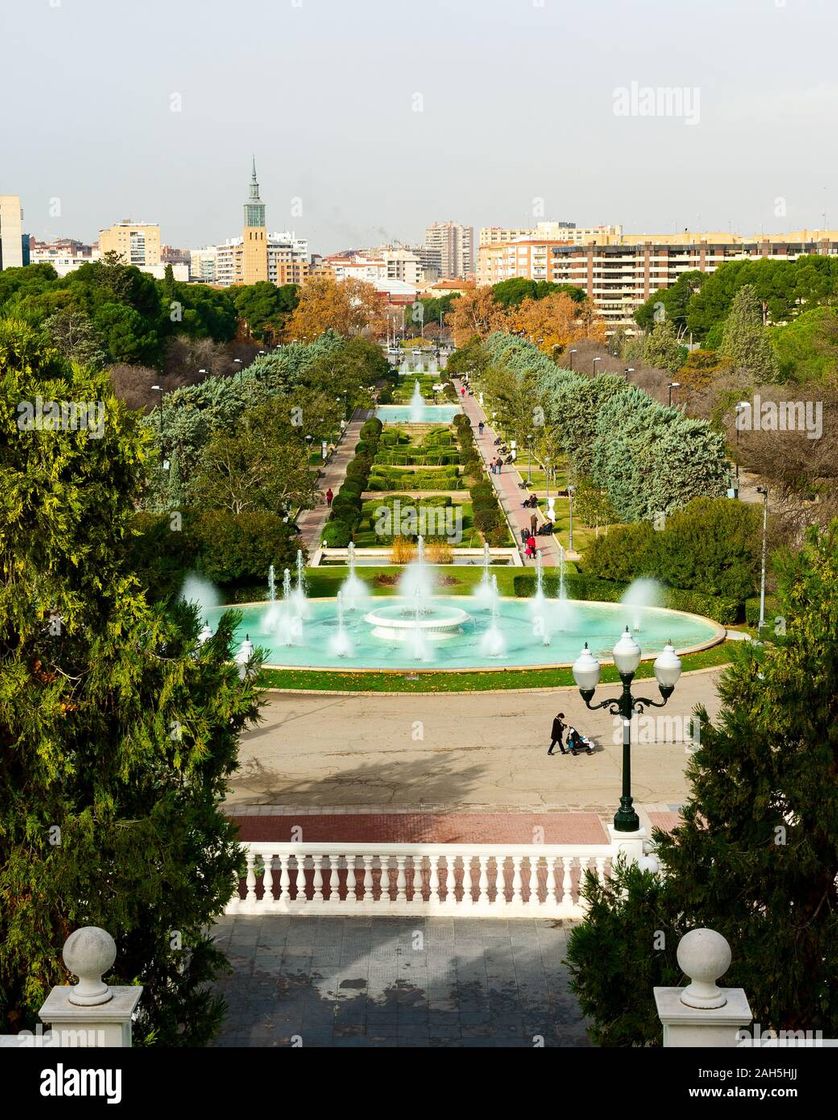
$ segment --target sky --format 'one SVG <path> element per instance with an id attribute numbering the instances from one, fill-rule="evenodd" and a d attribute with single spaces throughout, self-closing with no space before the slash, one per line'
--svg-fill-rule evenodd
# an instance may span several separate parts
<path id="1" fill-rule="evenodd" d="M 189 249 L 239 235 L 254 152 L 270 231 L 293 229 L 321 254 L 396 239 L 415 244 L 431 221 L 454 220 L 469 225 L 531 226 L 538 220 L 574 221 L 577 225 L 622 224 L 625 231 L 659 233 L 693 229 L 754 233 L 838 226 L 838 77 L 834 65 L 838 6 L 831 0 L 311 0 L 0 0 L 0 194 L 20 194 L 29 234 L 95 240 L 99 229 L 123 218 L 159 222 L 164 243 Z"/>

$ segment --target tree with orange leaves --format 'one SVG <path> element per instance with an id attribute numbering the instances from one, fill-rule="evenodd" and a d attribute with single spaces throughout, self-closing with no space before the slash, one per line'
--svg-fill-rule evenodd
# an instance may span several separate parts
<path id="1" fill-rule="evenodd" d="M 339 282 L 332 274 L 324 272 L 310 275 L 300 288 L 299 301 L 286 326 L 285 337 L 288 341 L 314 340 L 329 329 L 347 337 L 365 334 L 377 337 L 386 331 L 385 307 L 383 299 L 373 285 L 351 278 Z"/>
<path id="2" fill-rule="evenodd" d="M 593 307 L 588 300 L 577 302 L 564 292 L 557 292 L 539 299 L 526 298 L 515 308 L 510 309 L 508 330 L 519 334 L 548 354 L 552 354 L 557 348 L 562 350 L 572 343 L 585 339 L 605 341 L 605 323 L 597 317 Z"/>
<path id="3" fill-rule="evenodd" d="M 491 332 L 508 329 L 508 315 L 504 308 L 497 303 L 490 286 L 479 287 L 474 283 L 464 284 L 462 293 L 452 304 L 446 320 L 456 346 L 462 345 L 476 335 L 481 338 L 486 338 Z"/>

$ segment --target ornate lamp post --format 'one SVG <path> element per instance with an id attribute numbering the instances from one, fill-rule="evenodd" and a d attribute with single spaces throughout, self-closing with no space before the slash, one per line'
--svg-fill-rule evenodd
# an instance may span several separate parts
<path id="1" fill-rule="evenodd" d="M 670 641 L 654 662 L 654 671 L 662 698 L 661 702 L 632 695 L 631 685 L 642 655 L 640 648 L 627 627 L 613 649 L 613 658 L 622 682 L 621 697 L 605 700 L 597 704 L 591 703 L 600 675 L 600 662 L 591 654 L 587 643 L 571 669 L 585 705 L 591 710 L 608 708 L 612 715 L 623 717 L 622 797 L 613 821 L 616 832 L 637 832 L 641 825 L 634 809 L 631 791 L 631 763 L 630 748 L 631 718 L 634 713 L 640 714 L 647 706 L 664 707 L 670 697 L 681 674 L 681 663 Z"/>

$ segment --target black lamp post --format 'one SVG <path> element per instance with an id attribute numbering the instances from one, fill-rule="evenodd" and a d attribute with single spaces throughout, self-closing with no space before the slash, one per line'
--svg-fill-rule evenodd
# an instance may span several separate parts
<path id="1" fill-rule="evenodd" d="M 635 372 L 634 367 L 627 367 L 624 371 L 624 376 L 627 383 L 629 380 L 629 375 Z"/>
<path id="2" fill-rule="evenodd" d="M 670 641 L 654 662 L 654 671 L 662 698 L 661 703 L 647 698 L 632 696 L 631 685 L 642 656 L 640 648 L 627 627 L 613 649 L 613 658 L 622 682 L 622 694 L 617 698 L 607 699 L 597 704 L 591 704 L 600 676 L 600 663 L 590 652 L 587 642 L 572 668 L 573 675 L 586 706 L 591 710 L 608 708 L 612 715 L 623 717 L 622 794 L 619 807 L 614 818 L 614 827 L 616 832 L 637 832 L 640 824 L 631 793 L 631 757 L 630 750 L 631 720 L 634 713 L 640 714 L 647 706 L 664 707 L 673 692 L 681 673 L 681 663 Z"/>

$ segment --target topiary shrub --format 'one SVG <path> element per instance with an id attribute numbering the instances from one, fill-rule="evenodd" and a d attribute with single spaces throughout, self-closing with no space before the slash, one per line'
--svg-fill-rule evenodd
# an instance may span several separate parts
<path id="1" fill-rule="evenodd" d="M 340 548 L 348 546 L 352 538 L 352 528 L 345 522 L 339 519 L 335 519 L 327 522 L 322 532 L 321 542 L 324 546 Z"/>

